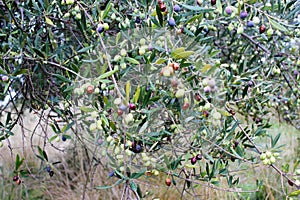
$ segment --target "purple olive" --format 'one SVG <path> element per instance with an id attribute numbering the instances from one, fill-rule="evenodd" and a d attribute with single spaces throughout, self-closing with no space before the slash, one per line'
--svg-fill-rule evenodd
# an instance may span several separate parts
<path id="1" fill-rule="evenodd" d="M 135 23 L 139 23 L 137 24 L 141 23 L 141 19 L 138 15 L 135 20 Z"/>
<path id="2" fill-rule="evenodd" d="M 51 170 L 51 168 L 52 167 L 48 166 L 47 165 L 46 170 L 49 174 Z"/>
<path id="3" fill-rule="evenodd" d="M 103 143 L 103 139 L 101 138 L 100 137 L 97 141 L 98 145 L 101 145 Z"/>
<path id="4" fill-rule="evenodd" d="M 247 11 L 242 11 L 240 14 L 240 18 L 243 19 L 245 19 L 248 15 Z"/>
<path id="5" fill-rule="evenodd" d="M 230 159 L 232 162 L 235 162 L 235 157 L 231 156 Z"/>
<path id="6" fill-rule="evenodd" d="M 249 80 L 251 81 L 248 81 L 248 86 L 251 87 L 253 86 L 253 81 Z"/>
<path id="7" fill-rule="evenodd" d="M 142 149 L 141 145 L 136 145 L 135 149 L 137 153 L 141 152 L 142 150 Z"/>
<path id="8" fill-rule="evenodd" d="M 262 122 L 262 119 L 258 117 L 256 118 L 255 119 L 255 123 L 257 124 Z"/>
<path id="9" fill-rule="evenodd" d="M 113 177 L 115 174 L 114 170 L 113 172 L 112 170 L 109 174 L 109 177 Z"/>
<path id="10" fill-rule="evenodd" d="M 194 164 L 192 165 L 196 164 L 197 160 L 197 158 L 196 157 L 192 157 L 191 160 L 191 164 Z"/>
<path id="11" fill-rule="evenodd" d="M 129 109 L 131 110 L 135 110 L 136 109 L 136 105 L 133 103 L 129 103 Z"/>
<path id="12" fill-rule="evenodd" d="M 234 141 L 234 148 L 236 148 L 238 146 L 239 142 L 238 141 Z"/>
<path id="13" fill-rule="evenodd" d="M 266 30 L 266 26 L 265 25 L 261 25 L 259 28 L 259 30 L 260 34 L 264 33 Z"/>
<path id="14" fill-rule="evenodd" d="M 126 111 L 127 109 L 127 107 L 123 104 L 122 103 L 119 107 L 120 110 L 122 111 Z"/>
<path id="15" fill-rule="evenodd" d="M 201 154 L 197 154 L 196 158 L 197 160 L 201 160 L 202 159 L 202 155 Z"/>
<path id="16" fill-rule="evenodd" d="M 104 26 L 103 25 L 99 25 L 97 28 L 97 32 L 100 33 L 102 33 L 104 30 Z"/>
<path id="17" fill-rule="evenodd" d="M 131 146 L 134 150 L 136 146 L 136 142 L 134 141 L 132 141 L 132 144 Z"/>
<path id="18" fill-rule="evenodd" d="M 15 181 L 19 180 L 19 175 L 18 177 L 17 175 L 13 177 L 13 181 Z"/>
<path id="19" fill-rule="evenodd" d="M 248 21 L 247 26 L 250 27 L 254 27 L 254 22 L 252 21 Z"/>
<path id="20" fill-rule="evenodd" d="M 225 12 L 229 15 L 233 14 L 232 13 L 232 10 L 230 6 L 228 6 L 225 8 Z"/>
<path id="21" fill-rule="evenodd" d="M 211 87 L 209 86 L 205 86 L 203 89 L 205 93 L 207 93 L 211 92 Z"/>
<path id="22" fill-rule="evenodd" d="M 148 46 L 148 51 L 153 51 L 153 47 L 152 46 Z"/>
<path id="23" fill-rule="evenodd" d="M 50 171 L 49 174 L 50 178 L 51 177 L 54 175 L 54 171 Z"/>
<path id="24" fill-rule="evenodd" d="M 62 139 L 62 141 L 66 141 L 67 139 L 63 134 Z"/>
<path id="25" fill-rule="evenodd" d="M 175 12 L 180 12 L 181 9 L 179 5 L 175 5 L 173 8 Z"/>
<path id="26" fill-rule="evenodd" d="M 170 18 L 168 21 L 169 26 L 174 27 L 176 24 L 175 20 L 173 19 L 175 18 Z"/>

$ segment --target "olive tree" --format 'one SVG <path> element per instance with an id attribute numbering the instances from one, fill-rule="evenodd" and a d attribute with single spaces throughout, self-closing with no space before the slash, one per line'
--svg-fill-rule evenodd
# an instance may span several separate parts
<path id="1" fill-rule="evenodd" d="M 296 1 L 222 1 L 218 0 L 176 1 L 80 1 L 64 0 L 59 1 L 1 2 L 1 59 L 0 71 L 2 79 L 1 99 L 7 98 L 0 111 L 7 114 L 6 122 L 1 124 L 0 140 L 9 140 L 13 127 L 17 125 L 25 108 L 38 113 L 42 120 L 51 115 L 49 123 L 55 134 L 45 138 L 45 145 L 52 145 L 53 140 L 69 141 L 86 152 L 88 172 L 92 175 L 92 168 L 102 167 L 110 172 L 109 176 L 116 179 L 115 185 L 92 186 L 97 189 L 106 189 L 122 183 L 130 195 L 138 199 L 145 197 L 135 179 L 164 174 L 167 187 L 180 182 L 179 189 L 196 198 L 195 186 L 203 186 L 233 192 L 239 192 L 239 176 L 231 171 L 238 166 L 250 167 L 260 163 L 271 168 L 299 191 L 300 183 L 297 177 L 297 160 L 293 170 L 276 165 L 282 148 L 278 144 L 280 134 L 274 136 L 267 133 L 272 118 L 285 121 L 299 129 L 299 85 L 300 3 Z M 50 162 L 43 147 L 32 146 L 33 152 L 43 161 L 42 165 L 52 176 L 55 163 Z M 17 158 L 15 174 L 21 176 L 19 169 L 23 161 Z M 227 179 L 228 187 L 222 189 L 219 182 Z M 262 138 L 268 138 L 268 143 L 261 144 Z M 57 120 L 62 120 L 63 125 L 58 125 Z M 289 195 L 298 195 L 297 191 Z"/>

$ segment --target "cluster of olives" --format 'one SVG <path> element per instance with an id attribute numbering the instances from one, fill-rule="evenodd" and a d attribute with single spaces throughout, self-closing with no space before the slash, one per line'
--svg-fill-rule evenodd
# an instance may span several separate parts
<path id="1" fill-rule="evenodd" d="M 279 157 L 279 153 L 273 153 L 269 151 L 265 152 L 260 155 L 260 159 L 261 159 L 263 164 L 266 165 L 270 165 L 275 163 L 277 158 Z"/>

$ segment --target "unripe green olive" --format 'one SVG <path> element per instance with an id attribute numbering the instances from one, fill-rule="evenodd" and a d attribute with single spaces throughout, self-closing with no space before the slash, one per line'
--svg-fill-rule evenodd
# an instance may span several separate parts
<path id="1" fill-rule="evenodd" d="M 99 94 L 100 93 L 100 89 L 97 87 L 96 89 L 95 87 L 94 94 Z"/>
<path id="2" fill-rule="evenodd" d="M 139 42 L 140 45 L 142 46 L 146 44 L 146 42 L 145 38 L 141 38 Z"/>
<path id="3" fill-rule="evenodd" d="M 91 117 L 95 119 L 96 117 L 97 119 L 98 113 L 99 112 L 94 111 L 92 112 L 91 113 Z"/>
<path id="4" fill-rule="evenodd" d="M 209 103 L 205 103 L 204 107 L 202 108 L 205 110 L 209 110 L 211 108 L 211 104 Z"/>
<path id="5" fill-rule="evenodd" d="M 121 58 L 121 56 L 119 55 L 115 55 L 113 60 L 116 62 L 118 62 Z M 125 55 L 126 55 L 126 54 L 125 53 Z"/>
<path id="6" fill-rule="evenodd" d="M 228 26 L 228 30 L 231 31 L 235 28 L 234 24 L 232 23 L 231 22 Z"/>
<path id="7" fill-rule="evenodd" d="M 126 146 L 131 147 L 132 147 L 132 142 L 129 140 L 126 141 Z"/>
<path id="8" fill-rule="evenodd" d="M 126 62 L 125 64 L 124 62 L 120 64 L 121 68 L 122 69 L 126 69 Z"/>
<path id="9" fill-rule="evenodd" d="M 116 155 L 120 153 L 120 149 L 119 146 L 116 146 L 114 152 Z"/>
<path id="10" fill-rule="evenodd" d="M 272 153 L 269 151 L 267 151 L 266 154 L 266 156 L 268 159 L 272 157 Z"/>
<path id="11" fill-rule="evenodd" d="M 101 85 L 101 89 L 104 90 L 108 87 L 107 86 L 106 83 L 102 83 Z"/>
<path id="12" fill-rule="evenodd" d="M 102 129 L 102 120 L 97 120 L 96 125 L 97 123 L 97 129 L 100 130 Z"/>
<path id="13" fill-rule="evenodd" d="M 254 16 L 252 21 L 255 23 L 253 24 L 257 24 L 256 25 L 260 23 L 260 18 L 255 16 L 255 18 Z"/>
<path id="14" fill-rule="evenodd" d="M 107 142 L 111 143 L 109 142 L 113 141 L 113 137 L 112 136 L 108 136 L 106 140 L 107 140 Z"/>
<path id="15" fill-rule="evenodd" d="M 79 88 L 78 93 L 78 95 L 83 95 L 84 93 L 84 88 L 80 87 L 82 88 Z"/>
<path id="16" fill-rule="evenodd" d="M 111 16 L 111 19 L 114 20 L 116 19 L 116 16 L 114 12 Z"/>
<path id="17" fill-rule="evenodd" d="M 270 161 L 271 165 L 272 164 L 276 162 L 276 158 L 273 156 L 271 156 Z"/>
<path id="18" fill-rule="evenodd" d="M 81 13 L 78 13 L 75 15 L 75 19 L 80 20 L 81 18 Z"/>
<path id="19" fill-rule="evenodd" d="M 103 24 L 104 30 L 109 30 L 109 26 L 108 23 L 105 23 Z"/>
<path id="20" fill-rule="evenodd" d="M 133 152 L 131 150 L 127 149 L 126 148 L 125 152 L 127 156 L 129 156 L 133 155 Z"/>
<path id="21" fill-rule="evenodd" d="M 265 159 L 262 161 L 264 165 L 268 165 L 269 163 L 269 159 Z"/>
<path id="22" fill-rule="evenodd" d="M 280 154 L 278 153 L 273 153 L 273 156 L 276 158 L 278 158 Z"/>
<path id="23" fill-rule="evenodd" d="M 239 26 L 237 29 L 237 34 L 240 34 L 244 32 L 244 27 L 243 26 Z"/>
<path id="24" fill-rule="evenodd" d="M 140 48 L 139 51 L 139 55 L 144 55 L 146 51 L 145 48 Z"/>
<path id="25" fill-rule="evenodd" d="M 63 18 L 69 18 L 71 14 L 68 12 L 64 14 Z"/>
<path id="26" fill-rule="evenodd" d="M 177 90 L 177 91 L 175 95 L 176 98 L 180 98 L 184 97 L 185 92 L 184 89 L 181 89 Z"/>
<path id="27" fill-rule="evenodd" d="M 127 124 L 133 121 L 134 119 L 133 115 L 134 114 L 130 113 L 126 115 L 124 119 L 125 123 Z"/>
<path id="28" fill-rule="evenodd" d="M 80 12 L 80 9 L 78 5 L 77 4 L 74 8 L 74 9 L 76 12 Z"/>
<path id="29" fill-rule="evenodd" d="M 125 49 L 121 49 L 120 54 L 120 55 L 124 57 L 125 56 L 127 55 L 127 51 Z"/>
<path id="30" fill-rule="evenodd" d="M 260 158 L 261 160 L 265 160 L 266 158 L 266 153 L 262 153 L 260 156 Z"/>
<path id="31" fill-rule="evenodd" d="M 272 36 L 274 32 L 272 28 L 271 28 L 267 30 L 267 34 L 268 36 Z"/>
<path id="32" fill-rule="evenodd" d="M 89 130 L 93 132 L 94 131 L 97 129 L 97 124 L 93 123 L 91 125 L 90 123 Z"/>
<path id="33" fill-rule="evenodd" d="M 68 5 L 72 5 L 74 2 L 74 0 L 66 0 L 66 4 Z"/>
<path id="34" fill-rule="evenodd" d="M 144 163 L 144 166 L 148 167 L 148 165 L 149 167 L 151 163 L 152 162 L 148 161 Z"/>
<path id="35" fill-rule="evenodd" d="M 152 170 L 152 173 L 156 176 L 160 175 L 159 174 L 159 171 L 157 170 Z"/>

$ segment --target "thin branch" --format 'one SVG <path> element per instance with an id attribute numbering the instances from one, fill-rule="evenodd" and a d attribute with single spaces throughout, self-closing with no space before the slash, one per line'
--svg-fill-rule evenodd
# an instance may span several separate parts
<path id="1" fill-rule="evenodd" d="M 270 166 L 277 171 L 280 175 L 284 177 L 290 182 L 298 188 L 296 189 L 300 189 L 300 185 L 296 185 L 295 181 L 290 178 L 281 170 L 276 166 L 273 164 L 270 165 Z M 242 127 L 239 123 L 238 125 L 239 129 L 243 132 L 251 144 L 252 144 L 259 154 L 263 153 L 262 152 L 255 144 L 251 138 Z M 232 116 L 235 121 L 238 122 L 237 118 L 234 115 Z M 229 111 L 227 107 L 226 106 L 227 111 Z"/>
<path id="2" fill-rule="evenodd" d="M 258 47 L 268 54 L 272 53 L 264 46 L 259 42 L 255 41 L 252 37 L 245 33 L 241 33 L 241 35 L 247 39 L 257 47 Z"/>
<path id="3" fill-rule="evenodd" d="M 88 79 L 80 75 L 74 71 L 65 67 L 64 66 L 54 62 L 48 61 L 46 62 L 49 64 L 55 66 L 70 72 L 78 77 L 82 78 L 84 80 L 88 80 Z"/>
<path id="4" fill-rule="evenodd" d="M 98 38 L 100 39 L 100 43 L 105 53 L 108 65 L 110 71 L 113 71 L 110 60 L 110 57 L 107 50 L 106 45 L 105 45 L 103 40 L 101 34 L 97 32 Z M 111 76 L 115 87 L 117 91 L 119 97 L 121 97 L 122 99 L 126 99 L 125 98 L 120 91 L 120 89 L 119 88 L 114 74 L 111 75 Z M 89 19 L 91 23 L 95 28 L 96 26 L 94 22 L 93 22 L 92 18 L 86 10 L 81 4 L 82 3 L 77 2 L 77 3 L 79 6 L 84 12 Z"/>
<path id="5" fill-rule="evenodd" d="M 255 164 L 255 163 L 248 160 L 239 156 L 233 154 L 225 150 L 225 149 L 218 145 L 213 142 L 211 142 L 211 141 L 204 138 L 205 137 L 200 136 L 201 138 L 202 139 L 216 147 L 220 150 L 233 157 L 243 161 L 251 164 Z"/>
<path id="6" fill-rule="evenodd" d="M 195 181 L 195 180 L 183 177 L 177 175 L 172 172 L 166 172 L 167 174 L 177 177 L 177 178 L 192 182 L 192 183 L 200 185 L 206 187 L 216 190 L 224 191 L 227 192 L 244 193 L 254 193 L 258 191 L 258 189 L 254 190 L 241 190 L 237 188 L 238 189 L 224 188 L 218 187 L 210 183 L 206 184 L 204 184 L 198 181 Z"/>
<path id="7" fill-rule="evenodd" d="M 253 141 L 251 137 L 248 135 L 244 129 L 240 124 L 238 120 L 235 115 L 232 115 L 232 117 L 237 124 L 238 122 L 238 126 L 239 128 L 247 138 L 250 143 L 251 143 L 260 155 L 262 152 Z M 230 113 L 230 109 L 225 106 L 226 110 Z"/>

